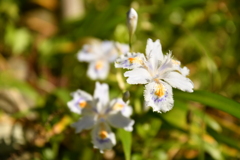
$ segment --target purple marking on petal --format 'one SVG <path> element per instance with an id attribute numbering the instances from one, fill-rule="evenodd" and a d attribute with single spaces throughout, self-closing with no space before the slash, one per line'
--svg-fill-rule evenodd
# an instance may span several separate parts
<path id="1" fill-rule="evenodd" d="M 79 100 L 78 98 L 74 104 L 77 106 L 78 106 L 81 101 L 87 101 L 83 98 L 79 98 Z"/>
<path id="2" fill-rule="evenodd" d="M 95 107 L 92 108 L 92 109 L 95 113 L 99 113 Z"/>
<path id="3" fill-rule="evenodd" d="M 102 139 L 97 137 L 96 139 L 99 143 L 103 144 L 101 143 L 106 143 L 110 141 L 110 139 L 108 138 Z"/>
<path id="4" fill-rule="evenodd" d="M 113 109 L 109 107 L 108 107 L 104 113 L 107 114 Z"/>
<path id="5" fill-rule="evenodd" d="M 133 65 L 128 63 L 129 62 L 128 59 L 123 61 L 123 66 L 126 67 L 124 68 L 129 67 Z"/>
<path id="6" fill-rule="evenodd" d="M 154 95 L 154 92 L 150 93 L 153 95 L 152 100 L 156 103 L 158 103 L 164 101 L 168 95 L 168 94 L 167 90 L 165 94 L 163 97 L 158 97 Z"/>

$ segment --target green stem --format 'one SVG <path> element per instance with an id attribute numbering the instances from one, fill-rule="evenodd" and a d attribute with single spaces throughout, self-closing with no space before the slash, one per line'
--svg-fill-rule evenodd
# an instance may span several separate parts
<path id="1" fill-rule="evenodd" d="M 132 35 L 133 34 L 129 33 L 129 47 L 131 53 L 132 51 Z"/>

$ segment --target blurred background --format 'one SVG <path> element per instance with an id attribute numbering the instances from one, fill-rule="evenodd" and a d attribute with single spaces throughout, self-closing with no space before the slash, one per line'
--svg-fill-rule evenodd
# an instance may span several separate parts
<path id="1" fill-rule="evenodd" d="M 144 85 L 133 85 L 128 87 L 131 95 L 130 102 L 135 112 L 132 117 L 135 121 L 134 131 L 132 133 L 132 160 L 211 159 L 240 159 L 240 117 L 227 113 L 234 104 L 239 114 L 240 104 L 240 51 L 240 6 L 238 0 L 196 0 L 192 1 L 184 0 L 141 0 L 137 1 L 121 0 L 32 0 L 0 0 L 0 154 L 1 160 L 88 160 L 92 159 L 101 160 L 119 160 L 124 159 L 124 150 L 117 134 L 117 146 L 101 155 L 98 150 L 93 149 L 89 130 L 76 135 L 70 124 L 77 120 L 80 116 L 69 111 L 66 103 L 71 100 L 70 93 L 79 88 L 93 94 L 95 82 L 86 77 L 87 63 L 78 62 L 76 54 L 81 48 L 83 44 L 98 40 L 111 40 L 123 43 L 128 43 L 128 32 L 126 26 L 126 13 L 131 6 L 137 11 L 139 20 L 137 30 L 133 40 L 133 51 L 144 53 L 147 39 L 161 39 L 164 54 L 171 50 L 174 57 L 179 60 L 190 69 L 189 77 L 194 83 L 196 92 L 201 94 L 193 94 L 196 98 L 190 99 L 179 91 L 174 91 L 175 104 L 172 110 L 165 114 L 153 113 L 151 109 L 147 111 L 143 106 L 143 95 Z M 115 77 L 116 70 L 112 64 L 109 76 L 104 82 L 109 84 L 111 91 L 111 97 L 122 96 L 122 92 Z M 213 95 L 217 95 L 215 100 L 224 103 L 225 112 L 211 106 Z M 225 102 L 224 96 L 228 98 Z"/>

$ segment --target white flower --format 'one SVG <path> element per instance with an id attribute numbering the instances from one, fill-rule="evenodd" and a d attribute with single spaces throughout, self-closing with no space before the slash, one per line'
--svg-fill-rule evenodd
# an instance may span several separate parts
<path id="1" fill-rule="evenodd" d="M 94 96 L 86 100 L 86 104 L 85 107 L 81 108 L 82 118 L 71 126 L 76 127 L 76 133 L 78 133 L 85 129 L 92 129 L 91 134 L 92 138 L 92 142 L 95 148 L 99 148 L 101 152 L 107 149 L 111 149 L 116 143 L 115 134 L 111 130 L 110 126 L 118 128 L 122 128 L 128 131 L 132 131 L 134 129 L 132 128 L 134 121 L 129 118 L 131 111 L 130 106 L 129 106 L 119 98 L 114 99 L 109 102 L 109 92 L 107 84 L 101 84 L 96 81 L 96 87 L 94 92 Z M 79 94 L 78 98 L 82 98 L 83 94 Z M 72 111 L 76 112 L 75 110 L 71 109 Z M 76 92 L 80 93 L 80 90 Z M 81 93 L 87 93 L 82 91 Z"/>
<path id="2" fill-rule="evenodd" d="M 110 41 L 104 41 L 99 44 L 92 44 L 84 45 L 82 50 L 80 50 L 77 54 L 78 60 L 81 61 L 89 62 L 89 66 L 88 69 L 87 74 L 90 78 L 94 80 L 99 79 L 105 79 L 107 76 L 109 72 L 110 66 L 109 68 L 109 63 L 111 63 L 115 61 L 118 56 L 118 53 L 125 53 L 129 51 L 129 49 L 128 45 L 117 43 Z"/>
<path id="3" fill-rule="evenodd" d="M 161 45 L 159 40 L 154 42 L 150 39 L 148 39 L 146 49 L 146 57 L 141 53 L 128 53 L 120 57 L 116 60 L 115 67 L 120 68 L 133 69 L 130 71 L 125 72 L 124 76 L 128 77 L 127 82 L 130 84 L 146 84 L 144 94 L 146 105 L 152 107 L 153 111 L 164 112 L 169 111 L 173 106 L 172 87 L 177 88 L 183 91 L 193 92 L 193 84 L 190 79 L 186 78 L 186 75 L 188 75 L 189 71 L 186 67 L 182 68 L 180 66 L 180 62 L 172 59 L 171 54 L 163 55 Z"/>

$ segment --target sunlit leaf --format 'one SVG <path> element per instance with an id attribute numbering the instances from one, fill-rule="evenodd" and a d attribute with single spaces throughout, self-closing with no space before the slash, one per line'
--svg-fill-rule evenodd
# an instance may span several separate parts
<path id="1" fill-rule="evenodd" d="M 125 153 L 125 158 L 126 160 L 130 160 L 131 156 L 131 152 L 132 138 L 132 133 L 124 130 L 123 129 L 119 129 L 118 132 L 118 134 L 122 143 L 123 147 L 124 155 Z"/>
<path id="2" fill-rule="evenodd" d="M 187 100 L 195 101 L 217 109 L 221 110 L 230 114 L 238 118 L 240 118 L 240 103 L 225 97 L 217 94 L 204 91 L 195 90 L 193 93 L 182 92 L 178 91 L 175 92 L 175 97 Z"/>

